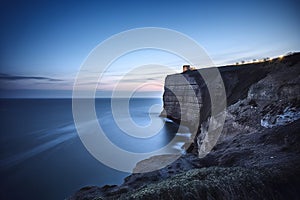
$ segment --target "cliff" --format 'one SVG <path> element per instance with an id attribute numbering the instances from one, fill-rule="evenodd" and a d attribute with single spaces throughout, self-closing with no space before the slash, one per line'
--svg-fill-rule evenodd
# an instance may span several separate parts
<path id="1" fill-rule="evenodd" d="M 265 62 L 238 66 L 227 66 L 218 68 L 223 81 L 226 94 L 221 101 L 226 98 L 227 106 L 227 121 L 231 118 L 235 118 L 233 120 L 236 124 L 249 129 L 260 129 L 260 124 L 265 127 L 271 127 L 299 119 L 300 80 L 299 77 L 299 66 L 300 54 L 295 54 L 283 58 Z M 213 78 L 211 83 L 205 83 L 201 74 L 208 74 L 209 68 L 198 70 L 188 71 L 180 74 L 168 75 L 165 81 L 165 91 L 163 97 L 164 105 L 164 109 L 161 115 L 170 118 L 177 122 L 182 122 L 194 129 L 198 130 L 196 135 L 194 144 L 189 149 L 190 152 L 198 152 L 202 150 L 197 148 L 203 141 L 208 130 L 207 129 L 211 115 L 211 108 L 210 95 L 206 84 L 210 84 L 214 87 L 218 87 Z M 226 127 L 229 124 L 225 122 L 225 129 L 222 133 L 222 136 L 226 135 Z M 199 124 L 194 122 L 199 120 Z M 198 125 L 196 128 L 194 124 Z"/>
<path id="2" fill-rule="evenodd" d="M 200 156 L 206 149 L 205 137 L 210 135 L 207 126 L 213 124 L 210 96 L 207 84 L 215 88 L 219 88 L 220 84 L 213 81 L 214 77 L 207 83 L 201 75 L 212 69 L 204 69 L 166 76 L 163 109 L 162 115 L 170 118 L 179 123 L 183 123 L 195 132 L 194 144 L 188 149 L 188 153 L 182 156 L 172 164 L 160 170 L 142 174 L 133 174 L 127 177 L 121 186 L 105 186 L 101 188 L 94 186 L 82 188 L 69 199 L 299 199 L 300 195 L 300 138 L 300 54 L 298 53 L 279 59 L 258 63 L 235 66 L 227 66 L 218 68 L 225 87 L 226 95 L 220 102 L 227 102 L 226 110 L 218 110 L 219 113 L 225 113 L 225 119 L 221 134 L 216 143 L 205 157 Z M 155 157 L 149 163 L 159 161 L 160 157 Z M 137 167 L 144 164 L 142 160 Z"/>

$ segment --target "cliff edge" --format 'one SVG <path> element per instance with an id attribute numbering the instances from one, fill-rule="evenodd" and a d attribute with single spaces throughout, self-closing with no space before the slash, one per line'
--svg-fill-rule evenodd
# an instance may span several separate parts
<path id="1" fill-rule="evenodd" d="M 163 116 L 168 117 L 178 122 L 183 122 L 196 132 L 194 142 L 190 147 L 187 154 L 183 155 L 173 163 L 160 170 L 142 174 L 133 174 L 127 177 L 122 185 L 118 186 L 114 185 L 101 187 L 93 186 L 82 188 L 69 199 L 300 199 L 300 193 L 300 134 L 300 52 L 286 57 L 259 63 L 255 63 L 238 66 L 227 66 L 218 68 L 225 86 L 227 107 L 219 112 L 225 112 L 226 116 L 221 134 L 216 144 L 204 158 L 198 157 L 205 149 L 204 139 L 209 133 L 207 128 L 213 119 L 211 115 L 211 105 L 209 92 L 201 74 L 204 69 L 166 76 Z M 218 87 L 218 83 L 213 86 Z"/>

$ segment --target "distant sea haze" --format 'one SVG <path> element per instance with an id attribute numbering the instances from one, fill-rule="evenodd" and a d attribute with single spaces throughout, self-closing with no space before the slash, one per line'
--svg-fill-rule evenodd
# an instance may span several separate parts
<path id="1" fill-rule="evenodd" d="M 0 168 L 1 178 L 1 199 L 21 199 L 25 197 L 29 199 L 63 199 L 74 192 L 79 188 L 90 185 L 121 184 L 123 180 L 128 174 L 110 168 L 102 164 L 90 155 L 81 142 L 77 134 L 73 120 L 72 111 L 72 99 L 0 99 L 1 125 L 1 138 L 0 142 L 1 154 Z M 140 139 L 131 137 L 123 133 L 117 126 L 113 118 L 111 110 L 111 99 L 97 99 L 95 105 L 97 113 L 98 121 L 109 139 L 118 146 L 128 151 L 135 152 L 149 152 L 160 148 L 169 143 L 176 134 L 178 130 L 178 125 L 168 122 L 158 134 L 148 139 Z M 149 110 L 152 105 L 157 104 L 162 104 L 161 99 L 152 99 L 154 98 L 142 99 L 131 99 L 129 108 L 131 116 L 135 123 L 142 125 L 146 125 L 150 123 Z M 178 142 L 174 147 L 180 149 L 182 144 Z M 152 117 L 159 117 L 159 113 L 151 113 Z"/>

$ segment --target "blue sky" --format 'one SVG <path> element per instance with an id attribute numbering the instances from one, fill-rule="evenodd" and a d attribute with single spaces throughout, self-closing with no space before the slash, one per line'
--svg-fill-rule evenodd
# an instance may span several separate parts
<path id="1" fill-rule="evenodd" d="M 39 1 L 5 1 L 1 3 L 0 12 L 1 37 L 0 42 L 0 88 L 1 96 L 36 97 L 49 96 L 57 97 L 70 96 L 74 79 L 81 65 L 91 50 L 104 40 L 115 34 L 129 29 L 145 27 L 159 27 L 171 29 L 184 33 L 199 43 L 206 51 L 216 65 L 230 64 L 242 60 L 259 59 L 265 57 L 274 57 L 292 51 L 299 51 L 300 44 L 299 37 L 300 33 L 298 5 L 296 1 L 285 0 L 263 1 L 256 0 L 248 1 L 165 1 L 75 1 Z M 119 65 L 115 64 L 115 68 L 121 74 L 126 72 L 128 66 L 152 62 L 169 65 L 175 70 L 180 70 L 183 61 L 171 55 L 159 52 L 146 51 L 138 52 L 136 56 L 120 59 Z M 113 79 L 110 79 L 111 87 L 102 88 L 103 92 L 110 92 L 113 88 Z M 148 71 L 145 75 L 150 77 L 152 73 Z M 133 61 L 134 57 L 138 57 L 138 61 Z M 158 86 L 155 91 L 162 90 Z M 110 75 L 105 79 L 109 81 Z"/>

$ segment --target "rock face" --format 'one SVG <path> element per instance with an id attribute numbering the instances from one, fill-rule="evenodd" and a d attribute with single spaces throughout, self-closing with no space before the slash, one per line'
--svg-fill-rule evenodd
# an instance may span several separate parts
<path id="1" fill-rule="evenodd" d="M 300 97 L 300 54 L 294 54 L 283 59 L 279 59 L 268 62 L 238 66 L 228 66 L 218 68 L 224 83 L 226 94 L 223 98 L 227 100 L 227 121 L 234 117 L 235 126 L 247 127 L 247 129 L 260 129 L 259 124 L 264 127 L 269 128 L 290 123 L 300 118 L 300 111 L 299 107 Z M 164 104 L 164 110 L 161 114 L 177 121 L 181 121 L 193 128 L 198 130 L 193 147 L 189 150 L 200 151 L 202 150 L 197 148 L 202 144 L 206 134 L 208 125 L 212 122 L 211 113 L 211 108 L 210 95 L 207 88 L 207 84 L 211 84 L 217 87 L 216 83 L 205 83 L 201 75 L 211 69 L 202 69 L 200 70 L 190 71 L 180 74 L 168 75 L 165 81 L 165 91 L 163 96 Z"/>
<path id="2" fill-rule="evenodd" d="M 161 114 L 172 119 L 176 121 L 191 122 L 195 122 L 195 119 L 198 119 L 199 115 L 199 111 L 202 106 L 203 101 L 202 100 L 202 93 L 200 92 L 200 88 L 195 79 L 191 74 L 190 71 L 186 71 L 185 73 L 181 74 L 167 75 L 165 82 L 165 87 L 164 85 L 165 91 L 163 97 L 164 106 L 164 110 Z"/>
<path id="3" fill-rule="evenodd" d="M 232 66 L 220 67 L 219 70 L 225 86 L 226 96 L 223 100 L 227 102 L 227 110 L 218 110 L 221 114 L 225 112 L 226 116 L 221 135 L 216 144 L 204 158 L 198 157 L 205 150 L 204 139 L 210 135 L 208 128 L 216 119 L 211 116 L 211 104 L 209 92 L 201 74 L 208 69 L 196 71 L 188 71 L 182 74 L 176 74 L 167 76 L 165 84 L 164 103 L 164 110 L 161 114 L 179 122 L 183 122 L 196 132 L 194 144 L 190 149 L 190 153 L 183 155 L 173 163 L 162 169 L 144 174 L 133 174 L 127 177 L 121 186 L 108 186 L 100 187 L 94 186 L 82 188 L 69 199 L 198 199 L 299 199 L 300 195 L 300 112 L 300 53 L 283 58 L 265 62 L 240 66 Z M 218 88 L 221 84 L 212 82 L 213 87 Z"/>

